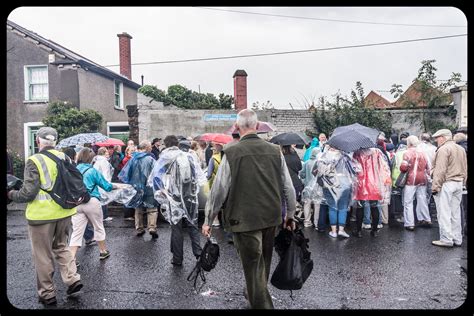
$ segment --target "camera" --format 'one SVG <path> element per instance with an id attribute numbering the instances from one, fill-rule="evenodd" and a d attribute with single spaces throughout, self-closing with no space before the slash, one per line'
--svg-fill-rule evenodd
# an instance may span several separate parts
<path id="1" fill-rule="evenodd" d="M 7 192 L 11 190 L 18 190 L 22 187 L 23 181 L 20 179 L 10 174 L 7 174 Z M 12 202 L 7 196 L 7 204 L 9 204 Z"/>

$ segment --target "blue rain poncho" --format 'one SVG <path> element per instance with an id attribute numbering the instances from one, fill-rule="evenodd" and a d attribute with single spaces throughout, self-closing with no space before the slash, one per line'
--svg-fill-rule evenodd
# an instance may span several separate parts
<path id="1" fill-rule="evenodd" d="M 160 155 L 159 159 L 156 163 L 148 179 L 148 185 L 153 188 L 154 196 L 155 200 L 161 204 L 161 210 L 165 219 L 171 224 L 176 225 L 182 218 L 186 218 L 189 223 L 196 226 L 198 225 L 198 199 L 199 187 L 205 183 L 207 179 L 201 168 L 198 159 L 189 153 L 181 151 L 178 147 L 174 146 L 164 150 Z"/>
<path id="2" fill-rule="evenodd" d="M 305 162 L 310 159 L 312 150 L 316 147 L 319 147 L 319 141 L 315 136 L 312 141 L 309 148 L 305 151 L 303 158 L 303 162 Z"/>

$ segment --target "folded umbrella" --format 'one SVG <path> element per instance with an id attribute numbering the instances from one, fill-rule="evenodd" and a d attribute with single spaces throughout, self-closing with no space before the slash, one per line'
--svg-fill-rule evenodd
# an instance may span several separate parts
<path id="1" fill-rule="evenodd" d="M 211 141 L 223 144 L 226 144 L 233 140 L 233 138 L 232 136 L 220 133 L 206 133 L 201 135 L 196 138 L 198 140 L 207 141 Z"/>
<path id="2" fill-rule="evenodd" d="M 333 132 L 327 143 L 329 145 L 337 149 L 347 152 L 352 152 L 360 149 L 376 147 L 377 138 L 380 133 L 378 130 L 371 128 L 356 123 L 350 125 L 338 127 Z"/>
<path id="3" fill-rule="evenodd" d="M 56 148 L 60 148 L 71 147 L 85 144 L 89 143 L 91 144 L 107 140 L 109 137 L 104 135 L 100 133 L 82 133 L 66 138 L 62 140 L 57 144 Z"/>
<path id="4" fill-rule="evenodd" d="M 102 147 L 107 147 L 119 145 L 120 146 L 124 146 L 125 144 L 122 140 L 113 138 L 108 138 L 107 140 L 100 142 L 96 142 L 95 145 Z"/>
<path id="5" fill-rule="evenodd" d="M 269 141 L 272 143 L 278 144 L 282 146 L 291 145 L 293 144 L 298 145 L 302 145 L 302 146 L 306 145 L 310 143 L 310 139 L 308 142 L 309 137 L 305 137 L 304 133 L 299 133 L 290 132 L 286 133 L 283 133 L 275 136 Z"/>

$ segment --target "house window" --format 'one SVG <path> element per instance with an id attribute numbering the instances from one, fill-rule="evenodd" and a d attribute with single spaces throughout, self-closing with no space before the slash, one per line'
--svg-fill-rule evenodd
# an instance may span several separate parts
<path id="1" fill-rule="evenodd" d="M 24 147 L 25 159 L 26 159 L 30 156 L 39 152 L 39 150 L 38 146 L 36 142 L 36 136 L 39 129 L 43 126 L 43 122 L 27 122 L 29 123 L 24 123 Z"/>
<path id="2" fill-rule="evenodd" d="M 121 139 L 126 144 L 129 138 L 129 127 L 128 122 L 108 122 L 107 125 L 107 135 L 112 138 Z"/>
<path id="3" fill-rule="evenodd" d="M 114 105 L 116 107 L 114 108 L 123 109 L 123 83 L 119 81 L 114 81 L 114 91 L 115 101 Z"/>
<path id="4" fill-rule="evenodd" d="M 25 101 L 49 101 L 48 76 L 48 66 L 38 65 L 33 66 L 25 66 L 24 69 L 25 96 Z"/>

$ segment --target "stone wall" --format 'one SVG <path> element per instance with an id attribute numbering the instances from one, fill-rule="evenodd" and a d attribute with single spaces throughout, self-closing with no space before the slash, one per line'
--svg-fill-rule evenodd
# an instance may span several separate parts
<path id="1" fill-rule="evenodd" d="M 235 121 L 237 112 L 233 110 L 187 110 L 165 107 L 161 104 L 141 103 L 138 107 L 128 106 L 130 130 L 130 138 L 136 141 L 146 139 L 150 140 L 156 137 L 164 137 L 171 134 L 195 137 L 200 134 L 213 132 L 222 133 L 229 129 Z M 270 137 L 278 133 L 294 131 L 306 132 L 306 130 L 315 131 L 313 115 L 309 110 L 287 110 L 274 109 L 270 110 L 257 111 L 259 120 L 270 122 L 276 126 L 278 132 L 268 133 Z M 446 123 L 453 124 L 454 120 L 446 114 L 446 109 L 427 110 L 423 109 L 399 109 L 395 110 L 381 110 L 389 113 L 392 118 L 392 127 L 395 132 L 407 131 L 418 136 L 422 132 L 422 111 L 430 111 L 435 112 L 437 117 Z"/>

